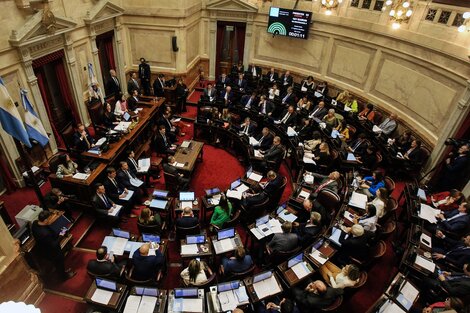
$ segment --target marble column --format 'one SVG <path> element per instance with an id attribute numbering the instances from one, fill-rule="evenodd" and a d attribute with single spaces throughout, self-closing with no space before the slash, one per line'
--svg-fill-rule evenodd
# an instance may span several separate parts
<path id="1" fill-rule="evenodd" d="M 102 77 L 100 61 L 99 56 L 99 51 L 96 44 L 96 35 L 93 29 L 90 34 L 90 35 L 91 50 L 92 54 L 92 61 L 94 72 L 103 93 L 105 93 L 104 83 Z M 94 27 L 92 26 L 91 26 L 91 30 Z"/>
<path id="2" fill-rule="evenodd" d="M 467 80 L 467 85 L 465 90 L 461 98 L 458 102 L 453 111 L 450 115 L 437 142 L 435 147 L 432 152 L 429 160 L 422 172 L 425 173 L 437 165 L 448 155 L 443 154 L 447 148 L 447 147 L 444 143 L 446 139 L 455 136 L 455 135 L 465 121 L 465 119 L 468 115 L 470 110 L 470 80 Z M 425 177 L 425 182 L 429 181 L 431 174 Z M 469 188 L 467 184 L 467 188 Z"/>
<path id="3" fill-rule="evenodd" d="M 250 62 L 250 58 L 251 52 L 253 48 L 252 42 L 253 26 L 253 14 L 249 14 L 247 19 L 245 35 L 244 52 L 243 58 L 244 66 L 245 69 L 249 69 L 248 68 Z"/>
<path id="4" fill-rule="evenodd" d="M 209 44 L 210 48 L 209 55 L 209 77 L 210 81 L 215 79 L 216 66 L 216 56 L 217 42 L 216 44 L 217 38 L 217 21 L 215 18 L 211 18 L 210 21 L 209 32 L 210 30 Z"/>
<path id="5" fill-rule="evenodd" d="M 114 36 L 115 44 L 114 48 L 117 74 L 120 80 L 122 92 L 125 92 L 127 89 L 126 84 L 127 80 L 125 74 L 125 70 L 124 72 L 125 66 L 123 40 L 123 34 L 122 17 L 115 17 L 115 27 Z"/>
<path id="6" fill-rule="evenodd" d="M 73 48 L 73 42 L 70 34 L 66 34 L 65 37 L 64 48 L 67 65 L 67 69 L 69 74 L 70 84 L 71 91 L 78 109 L 79 116 L 83 124 L 88 126 L 90 123 L 90 118 L 89 118 L 86 106 L 83 100 L 83 95 L 82 84 L 77 67 L 75 52 Z"/>

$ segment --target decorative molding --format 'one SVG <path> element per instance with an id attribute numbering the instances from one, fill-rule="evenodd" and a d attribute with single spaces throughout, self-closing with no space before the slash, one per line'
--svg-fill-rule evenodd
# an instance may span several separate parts
<path id="1" fill-rule="evenodd" d="M 229 11 L 251 13 L 257 13 L 258 9 L 257 5 L 245 2 L 246 1 L 238 0 L 221 0 L 207 5 L 206 9 L 210 11 Z"/>
<path id="2" fill-rule="evenodd" d="M 85 24 L 89 25 L 98 23 L 120 16 L 124 13 L 124 9 L 117 5 L 109 1 L 104 1 L 96 4 L 91 10 L 87 11 L 86 16 L 84 19 Z"/>

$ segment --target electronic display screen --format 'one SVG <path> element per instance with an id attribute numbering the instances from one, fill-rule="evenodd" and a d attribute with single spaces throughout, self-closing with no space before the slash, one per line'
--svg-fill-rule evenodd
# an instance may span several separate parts
<path id="1" fill-rule="evenodd" d="M 295 38 L 306 39 L 308 38 L 308 32 L 311 20 L 312 13 L 304 11 L 287 9 L 275 7 L 271 7 L 269 12 L 268 29 L 268 33 L 275 35 L 286 36 Z"/>

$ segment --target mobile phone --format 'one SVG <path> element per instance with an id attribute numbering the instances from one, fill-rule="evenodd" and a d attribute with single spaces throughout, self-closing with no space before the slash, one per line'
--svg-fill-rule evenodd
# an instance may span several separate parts
<path id="1" fill-rule="evenodd" d="M 108 259 L 112 259 L 114 255 L 114 252 L 112 251 L 110 251 L 108 255 Z"/>

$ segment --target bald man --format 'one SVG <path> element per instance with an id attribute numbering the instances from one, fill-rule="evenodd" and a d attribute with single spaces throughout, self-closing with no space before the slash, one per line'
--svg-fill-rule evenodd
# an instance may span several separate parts
<path id="1" fill-rule="evenodd" d="M 156 279 L 157 274 L 159 270 L 163 267 L 164 263 L 164 258 L 160 250 L 156 250 L 154 255 L 149 255 L 150 249 L 150 243 L 145 243 L 137 250 L 133 253 L 132 261 L 134 268 L 132 275 L 132 278 L 138 280 L 146 280 L 150 278 Z"/>
<path id="2" fill-rule="evenodd" d="M 297 287 L 292 290 L 293 295 L 296 302 L 302 312 L 316 312 L 320 310 L 324 309 L 331 305 L 339 296 L 343 294 L 343 289 L 338 288 L 334 288 L 326 286 L 325 283 L 317 279 L 316 281 L 309 283 L 305 289 L 301 289 Z"/>

